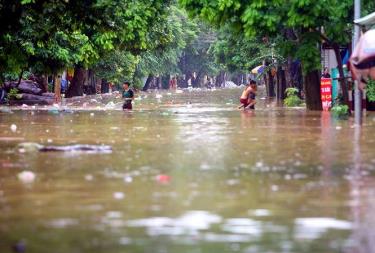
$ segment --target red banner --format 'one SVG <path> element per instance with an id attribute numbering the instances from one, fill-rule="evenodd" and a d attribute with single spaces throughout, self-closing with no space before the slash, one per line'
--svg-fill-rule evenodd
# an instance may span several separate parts
<path id="1" fill-rule="evenodd" d="M 331 106 L 332 102 L 332 79 L 330 78 L 321 78 L 321 94 L 322 106 L 324 111 L 328 111 Z"/>

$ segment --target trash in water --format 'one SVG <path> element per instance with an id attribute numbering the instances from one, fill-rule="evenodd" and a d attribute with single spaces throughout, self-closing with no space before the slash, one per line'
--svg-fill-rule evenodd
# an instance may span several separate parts
<path id="1" fill-rule="evenodd" d="M 14 252 L 18 253 L 22 253 L 26 252 L 26 244 L 24 240 L 20 240 L 20 241 L 13 245 L 12 247 Z"/>
<path id="2" fill-rule="evenodd" d="M 59 108 L 57 107 L 53 107 L 49 109 L 48 112 L 48 113 L 53 114 L 58 114 L 59 112 Z"/>
<path id="3" fill-rule="evenodd" d="M 90 113 L 90 116 L 93 117 L 94 117 L 95 114 L 94 113 Z"/>
<path id="4" fill-rule="evenodd" d="M 113 109 L 115 107 L 115 103 L 112 101 L 111 101 L 105 105 L 105 108 L 108 109 Z"/>
<path id="5" fill-rule="evenodd" d="M 16 132 L 17 130 L 17 126 L 14 124 L 13 123 L 10 127 L 10 128 L 12 132 Z"/>
<path id="6" fill-rule="evenodd" d="M 43 147 L 39 149 L 39 151 L 44 152 L 77 152 L 98 153 L 110 153 L 112 152 L 112 148 L 111 146 L 103 145 L 95 145 L 75 144 L 77 145 L 57 146 L 43 146 Z"/>
<path id="7" fill-rule="evenodd" d="M 2 109 L 1 107 L 0 112 L 5 113 L 12 113 L 11 109 L 10 109 L 6 107 L 3 108 Z"/>
<path id="8" fill-rule="evenodd" d="M 21 143 L 17 145 L 18 150 L 23 153 L 26 152 L 34 152 L 38 151 L 44 146 L 37 143 L 29 142 L 23 142 L 25 143 Z"/>
<path id="9" fill-rule="evenodd" d="M 125 176 L 124 178 L 124 182 L 127 183 L 131 183 L 133 180 L 134 179 L 130 176 Z"/>
<path id="10" fill-rule="evenodd" d="M 36 177 L 35 173 L 34 173 L 31 171 L 23 171 L 21 172 L 17 175 L 17 176 L 20 181 L 27 184 L 34 182 L 34 181 Z"/>
<path id="11" fill-rule="evenodd" d="M 156 177 L 156 181 L 163 184 L 166 184 L 170 182 L 171 178 L 169 175 L 163 174 L 158 175 Z"/>
<path id="12" fill-rule="evenodd" d="M 80 144 L 61 146 L 44 146 L 40 144 L 36 143 L 28 142 L 24 142 L 26 143 L 21 143 L 17 145 L 18 150 L 22 153 L 27 152 L 34 152 L 38 151 L 43 152 L 76 152 L 97 153 L 111 153 L 112 151 L 112 147 L 107 145 L 96 145 Z"/>
<path id="13" fill-rule="evenodd" d="M 125 196 L 126 195 L 122 192 L 114 192 L 113 195 L 114 198 L 118 200 L 123 199 Z"/>
<path id="14" fill-rule="evenodd" d="M 88 175 L 84 175 L 86 176 L 84 177 L 86 181 L 92 181 L 94 179 L 93 175 L 89 174 L 86 174 Z"/>

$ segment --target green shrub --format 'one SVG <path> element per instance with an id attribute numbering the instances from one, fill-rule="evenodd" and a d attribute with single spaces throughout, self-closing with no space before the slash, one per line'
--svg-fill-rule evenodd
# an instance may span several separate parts
<path id="1" fill-rule="evenodd" d="M 339 118 L 347 118 L 345 117 L 349 116 L 349 109 L 348 105 L 336 104 L 338 105 L 333 106 L 331 109 L 332 114 L 336 117 Z"/>
<path id="2" fill-rule="evenodd" d="M 22 95 L 17 93 L 20 91 L 16 88 L 12 88 L 8 94 L 7 95 L 8 100 L 15 99 L 19 99 L 23 96 Z"/>
<path id="3" fill-rule="evenodd" d="M 366 94 L 368 101 L 373 102 L 375 102 L 375 80 L 369 80 L 366 87 Z"/>
<path id="4" fill-rule="evenodd" d="M 287 88 L 285 92 L 287 97 L 284 100 L 284 105 L 288 107 L 296 107 L 301 105 L 302 104 L 302 100 L 298 97 L 298 89 L 296 88 Z"/>

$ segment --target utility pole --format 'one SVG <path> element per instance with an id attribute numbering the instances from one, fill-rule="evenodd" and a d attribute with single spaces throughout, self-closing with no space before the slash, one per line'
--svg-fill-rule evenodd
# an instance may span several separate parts
<path id="1" fill-rule="evenodd" d="M 359 127 L 362 123 L 362 103 L 361 92 L 359 89 L 359 84 L 357 80 L 354 80 L 354 109 L 355 125 Z M 354 0 L 354 19 L 356 20 L 360 18 L 361 8 L 361 1 L 359 0 Z M 359 25 L 354 25 L 354 32 L 352 44 L 353 46 L 353 52 L 355 47 L 358 42 L 360 35 L 360 29 Z"/>

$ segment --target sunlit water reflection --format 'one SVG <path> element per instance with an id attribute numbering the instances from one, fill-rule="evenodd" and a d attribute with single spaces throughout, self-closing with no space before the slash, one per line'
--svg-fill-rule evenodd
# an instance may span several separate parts
<path id="1" fill-rule="evenodd" d="M 66 102 L 65 108 L 26 108 L 10 111 L 6 108 L 0 108 L 0 252 L 12 252 L 12 246 L 22 243 L 26 245 L 27 252 L 202 252 L 349 252 L 375 252 L 374 238 L 375 168 L 375 114 L 369 113 L 356 139 L 352 120 L 340 121 L 331 117 L 329 113 L 306 112 L 302 109 L 284 109 L 273 101 L 259 99 L 255 112 L 243 112 L 236 109 L 240 89 L 231 90 L 168 92 L 141 94 L 135 102 L 135 110 L 130 113 L 121 111 L 121 99 L 106 95 L 93 98 L 79 98 Z M 110 153 L 55 152 L 43 153 L 17 147 L 21 142 L 33 142 L 44 145 L 88 144 L 113 146 Z"/>

